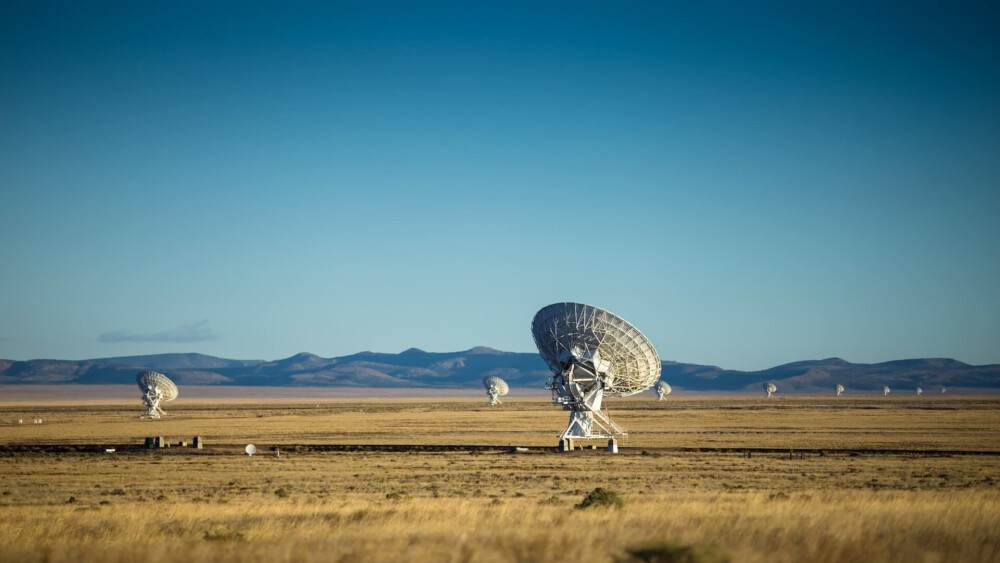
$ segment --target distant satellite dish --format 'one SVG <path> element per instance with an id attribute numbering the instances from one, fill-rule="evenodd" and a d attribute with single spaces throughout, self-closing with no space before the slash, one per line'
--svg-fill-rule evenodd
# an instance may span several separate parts
<path id="1" fill-rule="evenodd" d="M 841 396 L 845 390 L 843 385 L 839 384 L 837 384 L 835 388 L 836 392 L 836 396 Z"/>
<path id="2" fill-rule="evenodd" d="M 256 446 L 252 444 L 248 444 L 245 448 L 245 451 L 248 456 L 250 456 L 254 455 L 257 451 L 257 450 Z"/>
<path id="3" fill-rule="evenodd" d="M 916 389 L 916 396 L 917 394 L 919 396 L 923 394 L 923 390 L 919 385 Z"/>
<path id="4" fill-rule="evenodd" d="M 576 303 L 557 303 L 545 307 L 538 311 L 532 321 L 532 334 L 540 354 L 553 373 L 546 386 L 552 393 L 553 403 L 571 411 L 569 424 L 560 439 L 577 439 L 612 438 L 616 435 L 626 435 L 625 431 L 614 423 L 600 408 L 604 396 L 625 397 L 641 392 L 654 384 L 659 378 L 662 366 L 658 355 L 650 342 L 639 330 L 617 315 L 597 307 Z"/>
<path id="5" fill-rule="evenodd" d="M 941 394 L 942 394 L 946 393 L 946 389 L 943 385 L 941 388 Z"/>
<path id="6" fill-rule="evenodd" d="M 884 396 L 888 396 L 890 393 L 890 388 L 887 386 L 882 386 L 882 391 Z"/>
<path id="7" fill-rule="evenodd" d="M 175 384 L 163 374 L 153 371 L 142 371 L 137 374 L 136 379 L 138 385 L 143 394 L 142 398 L 147 408 L 147 412 L 139 418 L 149 417 L 155 419 L 160 418 L 161 414 L 167 414 L 159 406 L 161 401 L 168 402 L 177 398 L 178 390 Z"/>
<path id="8" fill-rule="evenodd" d="M 670 385 L 664 381 L 658 381 L 653 388 L 657 396 L 657 401 L 663 401 L 666 395 L 668 395 L 673 391 Z"/>
<path id="9" fill-rule="evenodd" d="M 763 389 L 765 390 L 767 398 L 771 398 L 773 394 L 778 390 L 775 384 L 770 382 L 765 382 L 763 385 Z"/>
<path id="10" fill-rule="evenodd" d="M 501 378 L 494 376 L 486 376 L 483 380 L 483 385 L 487 391 L 488 399 L 489 399 L 488 404 L 492 406 L 495 405 L 500 404 L 499 397 L 508 394 L 509 390 L 508 384 Z"/>

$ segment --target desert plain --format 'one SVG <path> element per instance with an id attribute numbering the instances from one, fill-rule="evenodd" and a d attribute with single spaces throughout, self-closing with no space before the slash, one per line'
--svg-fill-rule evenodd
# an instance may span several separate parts
<path id="1" fill-rule="evenodd" d="M 508 397 L 497 407 L 486 406 L 484 397 L 455 393 L 444 396 L 255 397 L 181 399 L 162 405 L 168 414 L 159 420 L 138 419 L 144 408 L 136 398 L 50 400 L 0 395 L 0 561 L 705 561 L 1000 561 L 1000 396 L 844 397 L 671 396 L 659 403 L 649 395 L 607 401 L 611 417 L 630 432 L 616 455 L 599 448 L 556 453 L 557 434 L 565 428 L 568 415 L 540 396 Z M 622 506 L 577 507 L 596 488 L 614 492 Z M 161 436 L 170 448 L 141 449 L 145 438 Z M 193 436 L 202 437 L 204 449 L 192 449 Z M 252 458 L 243 452 L 249 442 L 258 448 Z"/>

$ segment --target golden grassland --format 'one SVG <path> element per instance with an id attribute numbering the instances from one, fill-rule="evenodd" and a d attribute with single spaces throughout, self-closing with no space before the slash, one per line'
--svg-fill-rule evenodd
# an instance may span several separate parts
<path id="1" fill-rule="evenodd" d="M 647 542 L 677 540 L 678 545 L 715 547 L 710 553 L 736 561 L 1000 561 L 1000 455 L 941 455 L 937 450 L 1000 451 L 1000 398 L 788 398 L 781 400 L 703 397 L 663 401 L 629 399 L 610 403 L 611 415 L 630 431 L 629 448 L 616 456 L 602 451 L 514 454 L 502 452 L 296 452 L 295 444 L 484 444 L 552 447 L 568 416 L 543 400 L 510 400 L 497 409 L 464 399 L 183 402 L 166 403 L 168 415 L 159 421 L 139 420 L 140 402 L 84 405 L 0 403 L 0 446 L 36 444 L 125 444 L 158 434 L 176 443 L 200 434 L 210 446 L 204 451 L 176 448 L 124 454 L 49 453 L 7 454 L 0 457 L 0 561 L 627 561 L 629 549 Z M 671 451 L 657 448 L 705 446 L 828 449 L 825 455 L 756 454 Z M 618 491 L 626 503 L 620 509 L 573 507 L 595 486 Z M 849 450 L 870 448 L 924 450 L 925 454 L 860 454 Z M 238 454 L 246 442 L 256 442 L 262 453 L 252 458 Z M 10 425 L 9 420 L 43 417 L 42 425 Z"/>
<path id="2" fill-rule="evenodd" d="M 554 446 L 556 434 L 566 426 L 568 416 L 545 399 L 508 400 L 498 407 L 487 407 L 484 399 L 400 399 L 356 400 L 331 399 L 301 400 L 178 400 L 163 405 L 169 414 L 160 420 L 137 419 L 144 410 L 138 398 L 111 403 L 0 403 L 0 445 L 22 443 L 141 443 L 145 436 L 160 435 L 175 441 L 201 435 L 210 443 L 305 444 L 334 443 L 357 444 L 465 444 Z M 608 401 L 611 417 L 630 432 L 623 445 L 638 447 L 732 447 L 985 449 L 1000 450 L 1000 397 L 859 398 L 809 397 L 772 400 L 744 397 L 701 397 L 658 402 L 645 397 Z M 29 422 L 39 416 L 45 423 L 14 426 L 9 422 L 17 417 Z"/>

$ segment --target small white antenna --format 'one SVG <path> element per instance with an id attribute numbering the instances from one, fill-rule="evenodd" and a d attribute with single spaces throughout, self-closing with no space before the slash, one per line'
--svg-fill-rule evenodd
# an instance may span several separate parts
<path id="1" fill-rule="evenodd" d="M 843 385 L 839 384 L 837 384 L 835 388 L 836 392 L 836 396 L 841 396 L 845 390 Z"/>
<path id="2" fill-rule="evenodd" d="M 884 396 L 888 396 L 890 393 L 890 388 L 887 386 L 882 386 L 882 391 Z"/>
<path id="3" fill-rule="evenodd" d="M 660 380 L 662 381 L 657 382 L 653 388 L 655 392 L 657 397 L 657 401 L 663 401 L 666 395 L 669 395 L 672 391 L 671 386 L 667 382 Z"/>
<path id="4" fill-rule="evenodd" d="M 252 444 L 248 444 L 245 448 L 245 451 L 247 455 L 252 457 L 257 451 L 257 450 L 256 446 Z"/>
<path id="5" fill-rule="evenodd" d="M 499 397 L 508 394 L 509 390 L 508 384 L 501 378 L 494 376 L 487 376 L 482 380 L 487 393 L 488 399 L 488 403 L 491 407 L 501 403 Z"/>
<path id="6" fill-rule="evenodd" d="M 177 387 L 171 380 L 161 373 L 150 371 L 142 371 L 137 374 L 136 381 L 143 394 L 142 399 L 147 408 L 147 412 L 139 417 L 142 418 L 148 417 L 155 419 L 160 418 L 161 414 L 167 414 L 159 407 L 160 401 L 167 402 L 176 399 L 178 395 Z"/>
<path id="7" fill-rule="evenodd" d="M 918 386 L 916 389 L 916 395 L 920 396 L 921 395 L 923 394 L 923 390 L 922 387 Z"/>
<path id="8" fill-rule="evenodd" d="M 766 393 L 766 398 L 771 398 L 773 394 L 778 390 L 775 384 L 770 382 L 766 382 L 763 384 L 763 388 Z"/>

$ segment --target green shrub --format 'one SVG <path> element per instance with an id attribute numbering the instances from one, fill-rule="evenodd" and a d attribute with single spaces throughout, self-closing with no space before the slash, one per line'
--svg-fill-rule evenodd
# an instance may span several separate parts
<path id="1" fill-rule="evenodd" d="M 576 508 L 583 509 L 591 507 L 601 507 L 620 508 L 624 505 L 624 501 L 618 493 L 612 490 L 605 489 L 598 487 L 588 493 L 580 503 L 576 505 Z"/>

